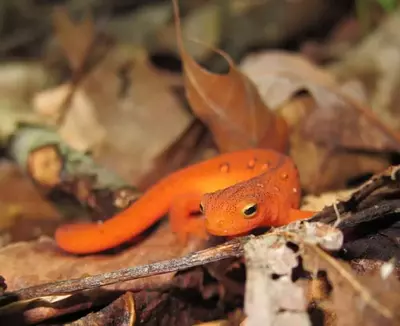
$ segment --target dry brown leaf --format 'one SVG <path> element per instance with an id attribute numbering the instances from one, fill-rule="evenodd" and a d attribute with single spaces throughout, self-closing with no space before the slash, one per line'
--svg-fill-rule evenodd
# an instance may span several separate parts
<path id="1" fill-rule="evenodd" d="M 204 242 L 195 240 L 191 242 L 189 246 L 182 247 L 175 236 L 171 231 L 167 223 L 164 223 L 150 234 L 145 235 L 132 247 L 113 255 L 99 255 L 80 257 L 66 254 L 56 247 L 54 240 L 44 237 L 35 242 L 22 242 L 13 244 L 0 250 L 0 264 L 2 268 L 2 275 L 5 279 L 8 287 L 7 291 L 14 291 L 28 287 L 54 281 L 79 278 L 84 276 L 114 271 L 123 268 L 142 265 L 175 258 L 204 247 Z M 43 299 L 56 303 L 56 306 L 39 305 L 31 309 L 27 317 L 37 322 L 52 316 L 71 312 L 67 309 L 82 309 L 82 304 L 89 304 L 88 308 L 95 304 L 107 301 L 105 294 L 112 295 L 112 291 L 118 291 L 122 292 L 129 291 L 137 292 L 142 290 L 159 288 L 171 282 L 175 273 L 167 273 L 115 284 L 104 287 L 100 291 L 96 289 L 84 296 L 77 295 L 77 297 L 61 295 Z M 151 310 L 151 301 L 146 303 Z"/>
<path id="2" fill-rule="evenodd" d="M 111 170 L 116 172 L 128 182 L 137 184 L 142 177 L 152 171 L 154 160 L 175 142 L 186 130 L 192 121 L 192 116 L 183 107 L 177 96 L 171 90 L 163 78 L 159 78 L 158 71 L 149 63 L 146 53 L 140 49 L 118 47 L 110 51 L 100 64 L 93 68 L 89 74 L 82 80 L 75 93 L 58 131 L 63 140 L 73 148 L 82 151 L 91 151 L 95 160 Z M 72 86 L 68 84 L 55 89 L 46 91 L 37 95 L 34 100 L 35 110 L 45 118 L 49 123 L 53 123 L 60 113 L 61 105 Z"/>
<path id="3" fill-rule="evenodd" d="M 117 319 L 118 323 L 118 326 L 134 326 L 136 322 L 135 303 L 135 299 L 133 294 L 128 291 L 120 297 L 104 308 L 97 312 L 92 313 L 76 321 L 66 324 L 69 326 L 76 326 L 107 325 L 112 325 Z"/>
<path id="4" fill-rule="evenodd" d="M 257 84 L 261 94 L 268 105 L 278 111 L 288 123 L 291 129 L 290 146 L 290 153 L 299 169 L 302 186 L 307 191 L 315 193 L 345 187 L 350 179 L 368 173 L 377 172 L 387 167 L 389 157 L 365 154 L 358 151 L 352 152 L 351 149 L 360 149 L 376 151 L 395 150 L 399 147 L 398 136 L 381 124 L 363 105 L 359 99 L 364 97 L 359 89 L 355 91 L 356 87 L 348 84 L 340 86 L 332 75 L 315 66 L 300 56 L 277 51 L 249 56 L 241 65 L 243 71 Z M 294 96 L 301 90 L 308 90 L 311 95 Z"/>
<path id="5" fill-rule="evenodd" d="M 314 194 L 348 187 L 348 182 L 353 178 L 380 171 L 387 167 L 389 163 L 389 158 L 384 155 L 369 155 L 366 153 L 346 151 L 334 150 L 323 145 L 319 145 L 305 137 L 303 131 L 302 124 L 309 112 L 315 108 L 315 102 L 310 96 L 300 96 L 295 98 L 282 108 L 281 112 L 288 122 L 291 128 L 290 151 L 290 155 L 295 161 L 299 171 L 302 186 L 305 190 Z"/>
<path id="6" fill-rule="evenodd" d="M 394 266 L 384 272 L 385 277 L 391 271 L 390 277 L 381 278 L 379 272 L 373 277 L 367 275 L 361 276 L 354 273 L 349 266 L 326 253 L 321 247 L 335 251 L 339 257 L 352 258 L 346 253 L 337 252 L 341 248 L 348 248 L 351 244 L 361 240 L 365 240 L 368 250 L 363 256 L 368 257 L 372 254 L 379 235 L 385 232 L 386 236 L 381 237 L 381 252 L 389 253 L 390 257 L 397 257 L 398 251 L 394 240 L 398 231 L 398 218 L 392 213 L 397 211 L 399 206 L 397 198 L 398 187 L 399 167 L 394 167 L 374 177 L 355 193 L 346 202 L 338 204 L 336 216 L 335 210 L 330 207 L 329 219 L 325 219 L 326 223 L 334 224 L 339 214 L 342 222 L 339 226 L 343 229 L 337 229 L 325 223 L 297 222 L 284 227 L 280 230 L 287 240 L 299 244 L 298 254 L 302 256 L 303 267 L 314 279 L 308 284 L 312 300 L 310 309 L 325 312 L 325 317 L 332 316 L 340 323 L 333 325 L 374 325 L 379 324 L 398 325 L 400 316 L 399 310 L 400 304 L 400 284 L 396 278 Z M 268 257 L 271 252 L 263 251 L 261 246 L 258 250 L 259 259 L 247 259 L 247 281 L 251 286 L 252 269 L 260 269 L 260 274 L 268 274 L 269 270 L 276 268 L 276 263 Z M 270 295 L 275 291 L 274 286 L 269 286 L 268 291 L 261 291 L 256 298 L 252 297 L 263 285 L 266 280 L 262 279 L 254 283 L 250 293 L 245 294 L 253 299 L 253 305 L 261 304 L 260 308 L 252 311 L 253 315 L 261 316 L 266 309 L 260 312 L 261 308 L 266 306 L 263 301 L 266 292 Z M 374 210 L 379 209 L 381 203 L 386 203 L 391 209 L 392 214 L 385 219 L 384 215 L 374 214 Z M 274 233 L 250 240 L 245 246 L 252 242 L 265 240 L 263 244 L 268 247 L 268 240 L 273 240 Z M 386 237 L 390 237 L 394 251 L 384 242 Z M 307 273 L 300 273 L 300 282 L 296 281 L 296 285 L 301 285 L 301 280 Z M 285 261 L 282 255 L 278 263 L 282 265 Z M 279 296 L 282 291 L 273 296 L 276 301 Z M 279 248 L 279 244 L 274 244 L 273 249 Z M 390 227 L 392 231 L 390 235 L 387 231 Z M 270 314 L 263 318 L 272 318 Z M 263 261 L 269 262 L 265 267 Z M 392 206 L 388 198 L 392 198 Z M 295 266 L 287 263 L 288 267 Z M 391 259 L 393 265 L 395 259 Z M 296 324 L 293 320 L 290 324 Z"/>
<path id="7" fill-rule="evenodd" d="M 33 243 L 22 243 L 0 250 L 0 263 L 5 265 L 5 277 L 10 285 L 7 297 L 0 297 L 0 318 L 12 320 L 23 312 L 25 320 L 30 323 L 36 323 L 46 319 L 97 306 L 111 301 L 126 290 L 134 292 L 137 319 L 146 322 L 157 319 L 160 325 L 192 325 L 197 321 L 212 320 L 226 316 L 221 301 L 214 300 L 220 293 L 221 286 L 200 264 L 208 263 L 232 256 L 236 257 L 241 244 L 238 240 L 213 248 L 192 253 L 206 244 L 202 241 L 193 241 L 190 248 L 182 248 L 166 223 L 156 230 L 154 235 L 147 238 L 135 247 L 115 255 L 103 255 L 78 257 L 62 254 L 54 246 L 54 242 L 46 239 Z M 194 291 L 204 299 L 200 304 L 197 294 L 193 297 Z M 63 281 L 41 284 L 47 281 L 61 279 Z M 47 263 L 50 259 L 52 263 L 50 267 Z M 19 257 L 26 257 L 23 262 Z M 34 283 L 38 286 L 28 287 Z M 182 271 L 175 276 L 177 270 Z M 20 268 L 25 263 L 25 269 Z M 14 298 L 11 304 L 9 298 Z"/>
<path id="8" fill-rule="evenodd" d="M 307 269 L 315 275 L 319 271 L 325 271 L 327 280 L 330 284 L 331 288 L 326 299 L 319 302 L 320 306 L 324 309 L 335 314 L 337 326 L 348 325 L 397 325 L 400 323 L 400 284 L 394 275 L 388 279 L 384 280 L 378 275 L 373 276 L 369 275 L 356 276 L 350 267 L 330 256 L 322 250 L 315 246 L 311 245 L 305 245 L 305 254 L 302 255 L 304 263 Z"/>
<path id="9" fill-rule="evenodd" d="M 173 0 L 178 44 L 183 64 L 186 96 L 195 114 L 209 127 L 220 150 L 224 152 L 254 147 L 272 148 L 282 152 L 287 149 L 288 133 L 286 122 L 271 112 L 261 99 L 256 88 L 250 80 L 238 70 L 228 55 L 220 51 L 215 50 L 229 63 L 230 69 L 229 73 L 225 75 L 214 74 L 199 66 L 184 48 L 177 1 Z"/>
<path id="10" fill-rule="evenodd" d="M 48 123 L 57 125 L 60 136 L 71 147 L 80 151 L 91 151 L 94 160 L 120 175 L 126 182 L 138 184 L 142 178 L 154 170 L 154 161 L 182 136 L 192 121 L 192 116 L 184 108 L 178 97 L 170 88 L 170 78 L 162 74 L 151 65 L 144 50 L 132 47 L 117 46 L 113 48 L 108 44 L 104 52 L 101 42 L 94 43 L 93 23 L 89 17 L 80 24 L 73 24 L 64 9 L 55 12 L 55 22 L 58 32 L 58 38 L 64 49 L 71 66 L 77 68 L 71 82 L 54 89 L 37 94 L 33 102 L 35 109 Z M 88 64 L 92 64 L 90 71 L 85 75 L 86 69 Z M 102 60 L 92 58 L 97 52 Z M 78 43 L 76 52 L 73 42 Z"/>
<path id="11" fill-rule="evenodd" d="M 76 70 L 80 69 L 95 39 L 95 34 L 94 25 L 90 15 L 86 15 L 79 24 L 72 22 L 65 7 L 56 7 L 52 15 L 53 23 L 55 30 L 56 36 L 70 65 L 72 70 Z"/>
<path id="12" fill-rule="evenodd" d="M 0 250 L 0 263 L 2 267 L 2 275 L 6 280 L 9 291 L 14 291 L 22 288 L 63 279 L 69 279 L 78 278 L 85 274 L 91 275 L 126 267 L 145 264 L 181 256 L 202 246 L 203 241 L 194 241 L 186 248 L 179 245 L 176 237 L 171 231 L 167 223 L 164 223 L 153 232 L 138 239 L 135 245 L 115 255 L 97 255 L 81 257 L 66 254 L 57 247 L 53 240 L 44 237 L 35 242 L 22 242 L 13 244 Z M 111 286 L 107 289 L 122 290 L 133 290 L 145 286 L 149 286 L 170 280 L 171 275 L 164 275 L 152 277 L 146 279 L 140 279 Z M 51 268 L 48 267 L 51 260 Z"/>
<path id="13" fill-rule="evenodd" d="M 22 222 L 25 220 L 55 222 L 60 220 L 60 214 L 54 207 L 44 200 L 30 180 L 25 176 L 14 166 L 4 161 L 0 163 L 0 230 L 4 230 L 13 226 L 17 221 Z M 19 226 L 22 232 L 23 227 Z"/>
<path id="14" fill-rule="evenodd" d="M 87 151 L 103 141 L 106 137 L 106 132 L 103 127 L 99 122 L 96 115 L 96 109 L 87 94 L 82 89 L 77 89 L 74 94 L 73 100 L 66 116 L 62 124 L 59 129 L 59 133 L 63 140 L 73 148 L 82 152 Z M 33 100 L 33 104 L 37 112 L 45 119 L 51 121 L 58 116 L 59 111 L 64 101 L 71 89 L 72 85 L 66 84 L 53 89 L 45 90 L 37 94 Z"/>
<path id="15" fill-rule="evenodd" d="M 242 69 L 258 86 L 265 102 L 272 108 L 276 108 L 288 101 L 298 92 L 304 90 L 309 91 L 317 106 L 304 117 L 303 125 L 304 133 L 312 140 L 333 148 L 342 147 L 369 150 L 400 150 L 400 136 L 384 126 L 368 107 L 347 95 L 332 75 L 313 65 L 304 58 L 283 52 L 274 51 L 266 53 L 248 56 L 241 65 Z"/>

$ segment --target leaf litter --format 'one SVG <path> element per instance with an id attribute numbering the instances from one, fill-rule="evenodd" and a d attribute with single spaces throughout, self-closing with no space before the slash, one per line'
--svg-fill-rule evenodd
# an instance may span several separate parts
<path id="1" fill-rule="evenodd" d="M 208 126 L 219 149 L 223 152 L 255 147 L 271 148 L 280 151 L 286 151 L 288 132 L 286 122 L 269 110 L 262 101 L 255 86 L 235 65 L 228 55 L 220 51 L 214 50 L 228 62 L 230 70 L 228 74 L 224 75 L 213 74 L 201 67 L 187 52 L 184 47 L 180 23 L 178 5 L 173 0 L 178 44 L 183 65 L 186 97 L 194 113 Z"/>
<path id="2" fill-rule="evenodd" d="M 9 290 L 9 295 L 14 292 L 21 300 L 31 300 L 51 296 L 61 301 L 66 295 L 76 293 L 68 302 L 82 308 L 75 300 L 80 291 L 85 289 L 95 291 L 100 285 L 109 290 L 134 291 L 135 297 L 142 298 L 143 292 L 153 288 L 160 295 L 174 283 L 171 271 L 184 270 L 183 287 L 187 287 L 195 266 L 202 265 L 207 269 L 207 264 L 222 259 L 238 257 L 244 254 L 247 272 L 246 295 L 246 311 L 257 311 L 259 316 L 264 310 L 251 305 L 264 303 L 269 304 L 271 313 L 264 316 L 272 323 L 274 319 L 284 322 L 301 320 L 307 325 L 309 321 L 306 309 L 310 304 L 337 315 L 341 309 L 339 305 L 346 299 L 351 301 L 357 309 L 351 311 L 355 320 L 363 320 L 365 312 L 362 307 L 370 307 L 375 310 L 369 315 L 370 320 L 383 320 L 389 325 L 395 325 L 399 317 L 397 313 L 400 301 L 393 300 L 392 296 L 398 294 L 383 290 L 391 278 L 385 280 L 367 275 L 356 275 L 345 260 L 341 261 L 327 253 L 331 251 L 337 252 L 344 240 L 344 245 L 355 240 L 342 237 L 340 229 L 316 221 L 328 218 L 333 222 L 338 218 L 332 207 L 328 207 L 308 222 L 298 222 L 275 230 L 259 237 L 252 236 L 234 240 L 228 243 L 184 256 L 183 251 L 175 252 L 176 260 L 160 262 L 165 258 L 165 250 L 154 250 L 157 241 L 162 240 L 162 247 L 174 248 L 165 243 L 168 235 L 172 244 L 174 238 L 167 225 L 153 232 L 164 234 L 161 238 L 157 234 L 146 239 L 140 246 L 140 251 L 130 250 L 123 252 L 116 256 L 104 256 L 82 257 L 78 259 L 61 254 L 53 247 L 51 240 L 43 240 L 37 243 L 16 244 L 2 250 L 3 271 Z M 376 207 L 376 203 L 370 198 L 372 193 L 379 190 L 381 199 L 383 191 L 397 183 L 391 170 L 377 176 L 355 192 L 347 202 L 354 203 L 358 200 L 370 201 L 363 211 Z M 334 291 L 326 294 L 327 299 L 322 302 L 306 301 L 306 293 L 314 281 L 315 275 L 320 275 L 319 269 L 324 271 L 329 282 L 326 288 L 337 287 Z M 54 266 L 60 264 L 58 268 L 44 274 L 38 271 L 44 266 L 38 261 L 52 259 Z M 342 210 L 351 208 L 344 202 L 338 204 L 340 214 L 344 216 L 343 223 L 357 217 L 355 212 L 345 214 Z M 77 279 L 83 271 L 79 268 L 85 261 L 85 273 L 98 273 L 100 267 L 111 272 Z M 13 277 L 15 270 L 20 270 L 24 266 L 30 275 Z M 356 221 L 352 227 L 356 230 L 363 229 L 367 220 Z M 261 287 L 260 282 L 267 282 L 264 286 L 276 287 L 276 291 L 259 291 Z M 31 312 L 28 316 L 33 320 L 41 320 L 43 314 Z M 264 278 L 257 281 L 249 277 L 254 272 L 257 276 L 260 271 Z M 67 280 L 60 283 L 42 284 L 55 278 Z M 154 264 L 138 266 L 150 258 Z M 135 267 L 117 271 L 118 266 L 136 266 Z M 245 325 L 253 325 L 252 318 L 247 317 Z M 172 299 L 162 299 L 158 296 L 157 302 L 164 302 Z M 27 258 L 10 260 L 10 256 Z M 0 311 L 7 313 L 7 304 Z M 161 256 L 157 259 L 154 255 L 157 251 Z M 149 254 L 144 253 L 145 247 L 149 249 Z M 201 284 L 198 280 L 195 276 L 195 284 Z M 288 290 L 291 296 L 283 296 Z M 64 307 L 64 313 L 72 309 Z M 31 259 L 32 268 L 27 268 Z M 261 300 L 260 295 L 269 296 Z M 297 244 L 298 250 L 290 244 Z M 299 273 L 299 267 L 306 271 Z M 229 287 L 224 289 L 226 293 L 230 291 Z M 29 284 L 37 286 L 29 289 Z M 347 297 L 338 299 L 336 295 Z M 269 277 L 265 279 L 267 269 Z M 253 253 L 246 254 L 246 249 Z M 249 292 L 251 287 L 256 292 Z M 289 281 L 294 277 L 295 283 Z M 344 223 L 344 231 L 348 232 Z M 186 252 L 192 251 L 186 247 Z M 134 263 L 135 258 L 139 264 Z"/>
<path id="3" fill-rule="evenodd" d="M 316 193 L 328 190 L 343 188 L 348 180 L 362 174 L 378 172 L 385 168 L 389 163 L 388 153 L 398 151 L 400 147 L 400 138 L 398 134 L 381 122 L 377 116 L 360 100 L 361 96 L 349 91 L 349 84 L 340 84 L 330 72 L 314 65 L 306 59 L 296 54 L 291 54 L 281 51 L 271 51 L 264 53 L 250 55 L 241 62 L 241 70 L 249 76 L 257 86 L 265 103 L 277 113 L 285 118 L 291 130 L 290 139 L 290 153 L 299 169 L 302 185 L 305 190 Z M 377 155 L 371 153 L 382 153 Z"/>
<path id="4" fill-rule="evenodd" d="M 38 233 L 49 234 L 53 231 L 55 226 L 62 220 L 61 215 L 54 206 L 43 198 L 37 191 L 33 183 L 22 174 L 10 161 L 2 160 L 0 163 L 0 201 L 1 219 L 0 217 L 1 246 L 4 246 L 10 242 L 19 241 L 24 241 L 37 238 Z"/>
<path id="5" fill-rule="evenodd" d="M 383 289 L 395 289 L 398 284 L 393 284 L 393 271 L 384 279 L 369 274 L 359 275 L 349 268 L 348 257 L 339 249 L 342 242 L 346 250 L 359 239 L 365 248 L 375 240 L 380 244 L 393 228 L 399 205 L 392 195 L 398 191 L 397 174 L 386 171 L 363 186 L 348 198 L 325 209 L 308 222 L 294 224 L 259 237 L 247 237 L 197 253 L 204 243 L 192 243 L 190 248 L 174 247 L 174 238 L 167 225 L 163 223 L 134 247 L 101 256 L 83 257 L 68 256 L 58 251 L 51 239 L 43 238 L 36 242 L 15 244 L 2 249 L 0 259 L 8 289 L 6 295 L 0 298 L 3 305 L 0 309 L 2 315 L 22 316 L 31 323 L 113 303 L 98 314 L 82 318 L 81 323 L 103 322 L 109 312 L 113 318 L 123 318 L 127 324 L 133 324 L 135 319 L 150 323 L 157 320 L 164 324 L 193 324 L 203 320 L 223 319 L 227 314 L 224 298 L 244 299 L 247 318 L 242 321 L 242 325 L 275 324 L 309 324 L 314 311 L 322 310 L 326 318 L 333 315 L 339 325 L 345 325 L 348 321 L 393 324 L 399 320 L 397 294 Z M 374 125 L 379 131 L 370 143 L 376 150 L 396 149 L 396 136 L 378 124 Z M 72 100 L 80 99 L 78 107 L 86 106 L 98 107 L 89 103 L 87 93 L 96 83 L 84 86 L 91 74 L 96 75 L 96 67 L 77 84 Z M 181 295 L 188 287 L 204 299 L 217 298 L 221 301 L 211 309 L 203 309 Z M 224 274 L 243 264 L 244 254 L 247 274 L 245 295 L 240 296 L 240 281 L 236 283 Z M 371 135 L 354 140 L 343 134 L 332 145 L 352 150 L 367 145 Z M 82 137 L 68 142 L 79 149 L 94 150 L 105 137 L 101 133 L 97 139 Z M 246 85 L 252 89 L 250 99 L 260 103 L 257 89 L 237 69 L 236 76 L 240 86 Z M 317 97 L 294 97 L 310 104 L 306 117 L 319 109 Z M 88 123 L 94 122 L 93 129 L 104 130 L 95 110 L 88 110 Z M 332 130 L 327 130 L 331 132 L 313 139 L 317 143 L 332 142 Z M 230 138 L 222 131 L 220 147 L 230 148 Z M 393 243 L 391 248 L 381 248 L 387 257 L 397 252 Z M 72 89 L 67 87 L 55 102 L 62 102 Z M 130 178 L 134 173 L 117 167 L 111 162 L 112 167 Z M 360 104 L 342 95 L 345 103 L 358 108 Z M 268 116 L 280 120 L 280 111 L 268 111 Z M 319 296 L 313 292 L 316 283 L 322 284 Z M 216 138 L 223 122 L 213 129 L 209 126 Z M 58 268 L 50 270 L 45 266 L 51 260 Z M 324 96 L 336 94 L 337 85 L 333 84 L 332 94 L 321 92 Z M 205 286 L 206 280 L 213 276 L 219 279 Z M 112 54 L 102 59 L 100 66 L 108 61 Z M 217 260 L 231 258 L 229 269 L 226 262 Z M 147 54 L 139 51 L 139 58 L 147 58 Z M 263 137 L 243 139 L 257 142 Z M 365 249 L 362 256 L 367 257 L 372 253 Z M 112 273 L 118 268 L 134 267 Z M 110 151 L 106 153 L 115 160 L 115 155 Z M 300 129 L 304 138 L 304 121 Z M 76 115 L 75 122 L 80 121 L 82 116 Z M 259 291 L 266 287 L 275 291 Z M 374 168 L 388 163 L 384 160 Z M 291 101 L 295 98 L 289 93 L 288 97 Z M 332 112 L 333 106 L 323 112 Z M 70 129 L 71 137 L 77 131 Z M 60 283 L 42 283 L 64 280 Z M 368 129 L 362 122 L 358 126 Z M 71 106 L 65 114 L 71 114 Z M 101 72 L 102 77 L 111 75 Z M 368 230 L 367 236 L 360 231 Z M 171 257 L 165 257 L 170 250 Z M 344 308 L 352 307 L 351 312 Z"/>
<path id="6" fill-rule="evenodd" d="M 61 124 L 56 126 L 60 135 L 67 144 L 78 151 L 90 151 L 95 161 L 114 171 L 130 183 L 138 184 L 142 178 L 154 170 L 153 162 L 178 140 L 190 125 L 193 119 L 169 86 L 167 81 L 148 60 L 148 55 L 144 49 L 128 45 L 110 45 L 101 53 L 104 44 L 100 41 L 95 41 L 102 38 L 95 33 L 93 23 L 89 16 L 79 24 L 73 24 L 64 11 L 56 11 L 54 17 L 60 42 L 71 67 L 79 75 L 79 80 L 46 90 L 36 95 L 33 101 L 35 111 L 43 118 L 44 122 L 55 125 L 62 113 Z M 83 61 L 88 60 L 91 65 L 89 70 Z M 157 116 L 160 123 L 155 123 L 154 116 Z M 76 46 L 79 50 L 77 55 L 74 50 Z"/>

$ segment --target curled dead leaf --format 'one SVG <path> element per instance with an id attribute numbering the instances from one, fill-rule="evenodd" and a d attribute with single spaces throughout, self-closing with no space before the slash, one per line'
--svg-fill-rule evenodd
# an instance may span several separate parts
<path id="1" fill-rule="evenodd" d="M 288 132 L 287 125 L 283 118 L 276 115 L 265 105 L 260 96 L 257 89 L 250 79 L 241 72 L 226 53 L 213 49 L 218 53 L 229 63 L 230 69 L 228 74 L 222 75 L 214 74 L 201 67 L 189 54 L 184 48 L 177 1 L 173 0 L 176 27 L 177 41 L 183 64 L 185 88 L 187 98 L 193 111 L 210 129 L 217 145 L 221 151 L 230 151 L 255 147 L 271 148 L 280 151 L 286 151 L 288 143 Z"/>
<path id="2" fill-rule="evenodd" d="M 102 325 L 106 325 L 113 324 L 115 320 L 118 320 L 118 326 L 134 326 L 136 321 L 135 304 L 135 299 L 133 294 L 128 291 L 120 297 L 104 308 L 97 312 L 88 315 L 80 319 L 69 324 L 69 326 L 79 326 Z"/>

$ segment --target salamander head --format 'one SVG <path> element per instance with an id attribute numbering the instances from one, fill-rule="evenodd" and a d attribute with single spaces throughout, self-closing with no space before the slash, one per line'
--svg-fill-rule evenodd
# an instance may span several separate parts
<path id="1" fill-rule="evenodd" d="M 264 220 L 268 213 L 266 207 L 266 198 L 263 184 L 256 184 L 249 185 L 246 181 L 228 188 L 204 195 L 201 204 L 201 209 L 205 217 L 206 228 L 209 233 L 220 236 L 233 236 L 248 232 L 263 225 Z"/>

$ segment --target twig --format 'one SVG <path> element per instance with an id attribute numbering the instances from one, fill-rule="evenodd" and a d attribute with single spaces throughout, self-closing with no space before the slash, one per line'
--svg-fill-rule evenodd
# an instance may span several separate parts
<path id="1" fill-rule="evenodd" d="M 400 203 L 395 200 L 388 200 L 382 199 L 377 201 L 374 193 L 385 187 L 396 185 L 399 183 L 400 177 L 400 165 L 396 166 L 392 166 L 381 173 L 375 175 L 358 188 L 348 200 L 337 203 L 336 208 L 332 205 L 327 207 L 315 215 L 310 220 L 310 222 L 319 221 L 326 223 L 332 223 L 337 220 L 338 213 L 341 216 L 341 222 L 337 225 L 340 229 L 344 227 L 349 216 L 351 216 L 350 224 L 358 224 L 363 216 L 368 216 L 370 220 L 379 217 L 379 214 L 384 215 L 398 211 Z M 356 213 L 350 215 L 346 213 L 350 211 L 356 211 Z M 345 218 L 344 214 L 348 215 Z"/>
<path id="2" fill-rule="evenodd" d="M 382 218 L 388 215 L 393 215 L 393 220 L 398 219 L 398 216 L 394 216 L 395 213 L 400 213 L 400 200 L 388 200 L 386 201 L 382 201 L 377 205 L 372 206 L 351 215 L 352 218 L 342 219 L 338 228 L 342 230 L 349 228 L 354 227 L 362 222 L 363 223 L 370 222 L 374 220 Z"/>
<path id="3" fill-rule="evenodd" d="M 58 126 L 62 125 L 67 114 L 72 101 L 76 91 L 85 78 L 98 63 L 102 61 L 109 52 L 110 48 L 111 48 L 109 43 L 107 48 L 106 48 L 100 57 L 95 60 L 92 55 L 91 55 L 95 48 L 98 44 L 99 37 L 97 35 L 92 41 L 85 51 L 83 59 L 81 63 L 76 70 L 73 71 L 72 77 L 70 83 L 70 87 L 68 92 L 62 102 L 59 108 L 59 115 L 56 122 Z M 91 59 L 95 62 L 90 62 Z"/>
<path id="4" fill-rule="evenodd" d="M 232 257 L 239 257 L 244 254 L 243 243 L 252 237 L 249 236 L 233 240 L 219 246 L 193 253 L 183 257 L 141 266 L 132 267 L 115 271 L 82 278 L 68 280 L 44 284 L 22 289 L 11 293 L 6 293 L 6 295 L 0 298 L 0 305 L 7 300 L 9 296 L 14 296 L 21 300 L 27 300 L 41 297 L 42 296 L 71 294 L 79 291 L 88 290 L 112 284 L 145 277 L 178 271 Z M 2 310 L 0 307 L 0 316 Z"/>

